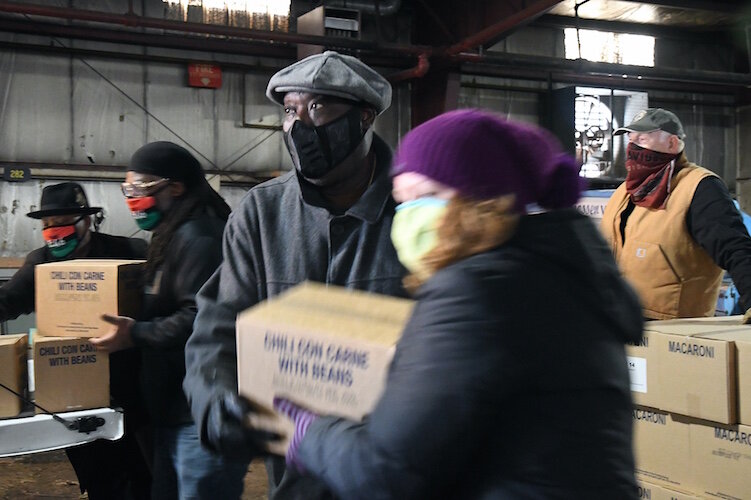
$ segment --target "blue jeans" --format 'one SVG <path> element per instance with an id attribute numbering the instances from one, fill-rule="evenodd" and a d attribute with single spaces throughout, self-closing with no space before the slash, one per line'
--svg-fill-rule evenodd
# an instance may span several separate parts
<path id="1" fill-rule="evenodd" d="M 152 491 L 152 500 L 187 499 L 240 499 L 243 490 L 244 480 L 250 462 L 231 460 L 214 454 L 201 446 L 195 425 L 189 424 L 173 427 L 154 427 L 154 457 Z"/>

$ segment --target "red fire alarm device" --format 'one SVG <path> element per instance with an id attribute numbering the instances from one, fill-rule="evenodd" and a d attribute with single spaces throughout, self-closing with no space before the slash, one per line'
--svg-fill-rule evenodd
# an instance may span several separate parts
<path id="1" fill-rule="evenodd" d="M 222 79 L 221 69 L 218 65 L 208 64 L 202 64 L 192 63 L 188 65 L 188 83 L 190 87 L 211 88 L 215 89 L 221 87 Z"/>

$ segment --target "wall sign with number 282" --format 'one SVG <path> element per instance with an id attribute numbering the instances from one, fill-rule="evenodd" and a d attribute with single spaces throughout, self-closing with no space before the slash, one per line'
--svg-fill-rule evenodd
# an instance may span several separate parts
<path id="1" fill-rule="evenodd" d="M 3 173 L 4 180 L 11 182 L 22 182 L 26 181 L 30 179 L 30 169 L 27 167 L 10 167 L 6 166 L 4 169 L 4 175 Z"/>

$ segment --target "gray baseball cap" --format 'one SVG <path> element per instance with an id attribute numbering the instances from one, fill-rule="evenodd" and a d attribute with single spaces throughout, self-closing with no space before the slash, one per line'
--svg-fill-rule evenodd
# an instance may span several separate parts
<path id="1" fill-rule="evenodd" d="M 284 94 L 293 91 L 336 96 L 357 102 L 364 102 L 372 105 L 379 114 L 390 106 L 392 93 L 391 84 L 381 75 L 355 57 L 345 55 L 332 51 L 327 51 L 321 54 L 315 54 L 299 61 L 279 71 L 271 77 L 266 90 L 267 98 L 283 106 Z"/>
<path id="2" fill-rule="evenodd" d="M 661 130 L 677 136 L 681 139 L 685 139 L 685 134 L 681 122 L 675 114 L 667 110 L 660 108 L 649 108 L 638 113 L 634 118 L 631 124 L 620 128 L 614 131 L 614 136 L 628 132 L 649 132 Z"/>

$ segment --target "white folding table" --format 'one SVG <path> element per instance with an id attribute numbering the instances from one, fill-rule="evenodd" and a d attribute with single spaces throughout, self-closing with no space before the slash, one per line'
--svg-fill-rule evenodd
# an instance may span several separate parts
<path id="1" fill-rule="evenodd" d="M 116 440 L 124 435 L 124 415 L 120 408 L 101 408 L 96 409 L 59 413 L 55 414 L 64 421 L 57 420 L 50 414 L 40 414 L 0 420 L 0 458 L 61 449 L 79 445 L 99 439 Z"/>

